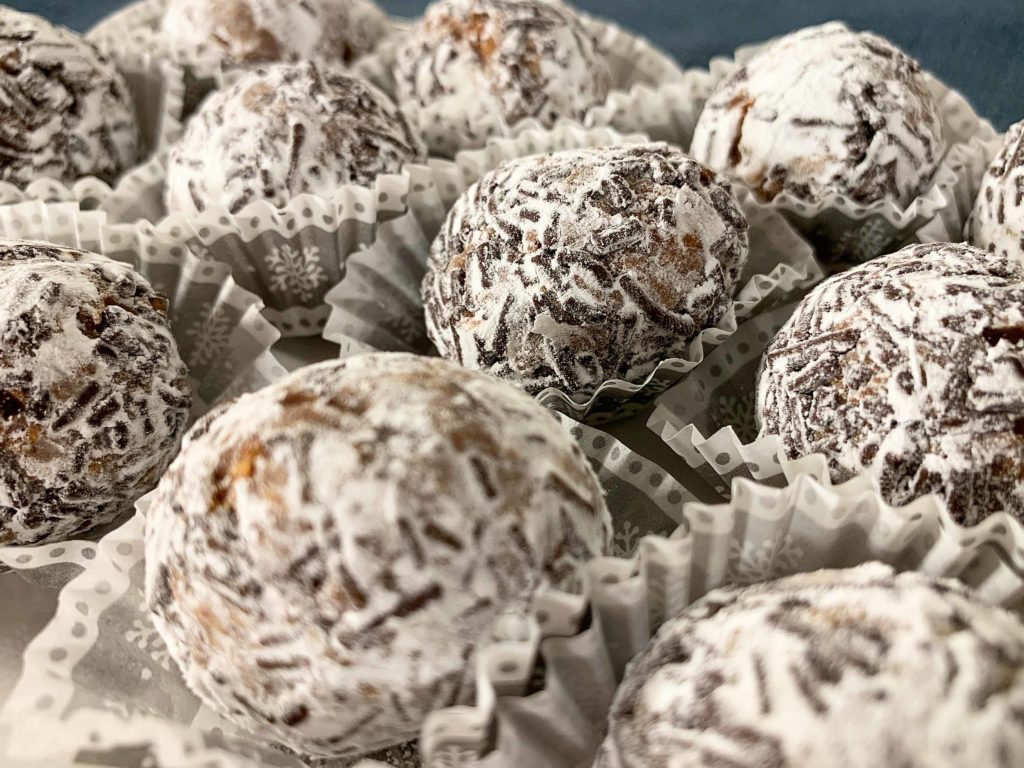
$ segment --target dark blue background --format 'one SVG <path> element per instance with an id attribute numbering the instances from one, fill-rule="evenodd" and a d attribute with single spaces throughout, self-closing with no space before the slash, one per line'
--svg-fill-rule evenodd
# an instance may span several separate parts
<path id="1" fill-rule="evenodd" d="M 845 20 L 853 27 L 877 31 L 894 41 L 966 96 L 1001 129 L 1024 117 L 1024 0 L 575 0 L 577 5 L 642 32 L 686 65 L 704 65 L 713 54 L 728 54 L 738 46 L 833 18 Z M 123 5 L 125 0 L 8 0 L 9 5 L 41 14 L 76 29 L 85 30 L 105 14 Z M 390 13 L 412 16 L 424 8 L 425 0 L 378 0 Z"/>

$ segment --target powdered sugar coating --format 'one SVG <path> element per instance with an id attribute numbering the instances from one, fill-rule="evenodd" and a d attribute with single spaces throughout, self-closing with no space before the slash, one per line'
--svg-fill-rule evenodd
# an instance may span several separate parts
<path id="1" fill-rule="evenodd" d="M 758 388 L 758 409 L 763 433 L 780 434 L 791 457 L 821 452 L 828 458 L 834 482 L 866 471 L 877 479 L 886 500 L 899 506 L 932 491 L 945 497 L 953 517 L 968 526 L 997 511 L 1007 511 L 1024 520 L 1024 266 L 963 244 L 914 245 L 829 279 L 812 291 L 770 344 L 763 359 Z"/>
<path id="2" fill-rule="evenodd" d="M 697 123 L 691 151 L 696 159 L 740 179 L 769 201 L 782 193 L 813 203 L 841 194 L 861 205 L 887 199 L 902 207 L 910 203 L 931 180 L 946 151 L 942 119 L 919 64 L 887 41 L 873 34 L 851 32 L 843 24 L 833 23 L 802 30 L 779 39 L 719 84 Z"/>
<path id="3" fill-rule="evenodd" d="M 432 248 L 423 290 L 428 334 L 444 357 L 516 382 L 532 394 L 551 386 L 572 394 L 589 392 L 609 378 L 640 382 L 663 360 L 681 352 L 702 329 L 715 324 L 726 309 L 747 256 L 747 224 L 727 181 L 666 144 L 651 144 L 632 147 L 574 150 L 510 161 L 482 178 L 457 201 Z"/>
<path id="4" fill-rule="evenodd" d="M 53 25 L 40 17 L 0 6 L 0 58 L 3 62 L 0 87 L 0 180 L 23 187 L 43 176 L 70 183 L 89 175 L 111 183 L 137 160 L 139 132 L 133 104 L 124 81 L 113 65 L 84 40 L 71 31 Z"/>
<path id="5" fill-rule="evenodd" d="M 1024 264 L 1024 120 L 1010 127 L 1006 135 L 1002 148 L 984 175 L 969 225 L 970 239 L 974 245 L 1015 260 Z"/>
<path id="6" fill-rule="evenodd" d="M 609 735 L 595 766 L 599 768 L 793 768 L 813 765 L 817 768 L 962 768 L 1024 765 L 1024 626 L 1015 615 L 985 604 L 956 581 L 937 581 L 918 573 L 895 574 L 890 567 L 875 563 L 845 571 L 823 571 L 745 588 L 732 587 L 713 592 L 664 625 L 650 645 L 629 667 L 612 709 Z"/>
<path id="7" fill-rule="evenodd" d="M 186 426 L 192 399 L 186 373 L 166 318 L 166 301 L 129 267 L 99 256 L 40 243 L 0 240 L 0 274 L 5 289 L 0 293 L 0 544 L 28 544 L 66 539 L 131 511 L 134 500 L 153 488 L 174 454 Z"/>
<path id="8" fill-rule="evenodd" d="M 191 214 L 222 206 L 234 214 L 257 199 L 281 208 L 298 194 L 310 193 L 329 198 L 345 184 L 370 185 L 380 174 L 397 173 L 406 162 L 421 162 L 427 157 L 422 142 L 399 111 L 383 93 L 365 81 L 306 62 L 301 64 L 277 64 L 249 73 L 232 86 L 211 96 L 189 122 L 181 141 L 172 148 L 168 160 L 166 200 L 168 210 Z"/>
<path id="9" fill-rule="evenodd" d="M 464 700 L 473 693 L 473 645 L 501 612 L 520 609 L 543 582 L 573 587 L 581 563 L 604 552 L 611 526 L 600 486 L 578 447 L 550 414 L 509 385 L 437 359 L 379 353 L 304 368 L 277 384 L 215 411 L 193 429 L 155 496 L 147 521 L 147 596 L 154 620 L 191 688 L 211 706 L 246 729 L 305 753 L 325 755 L 362 753 L 413 739 L 428 712 Z"/>
<path id="10" fill-rule="evenodd" d="M 161 27 L 162 38 L 183 57 L 197 61 L 213 59 L 228 65 L 244 65 L 313 59 L 348 63 L 371 51 L 389 31 L 388 17 L 370 0 L 168 0 Z"/>
<path id="11" fill-rule="evenodd" d="M 581 119 L 589 107 L 604 100 L 612 83 L 606 62 L 595 50 L 594 42 L 576 13 L 568 6 L 555 0 L 443 0 L 433 3 L 397 52 L 394 70 L 399 102 L 417 110 L 421 124 L 430 124 L 439 119 L 448 123 L 462 121 L 482 138 L 529 117 L 550 128 L 558 118 Z"/>

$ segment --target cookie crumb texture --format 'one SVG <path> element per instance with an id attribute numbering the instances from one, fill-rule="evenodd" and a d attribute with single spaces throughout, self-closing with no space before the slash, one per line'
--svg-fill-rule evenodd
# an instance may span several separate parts
<path id="1" fill-rule="evenodd" d="M 29 544 L 64 540 L 130 512 L 133 502 L 156 485 L 184 434 L 191 403 L 187 374 L 168 326 L 165 300 L 129 267 L 96 255 L 38 243 L 0 240 L 0 274 L 4 286 L 0 300 L 0 544 Z"/>
<path id="2" fill-rule="evenodd" d="M 367 355 L 305 368 L 273 386 L 224 406 L 197 424 L 156 493 L 147 522 L 147 597 L 157 626 L 191 688 L 211 706 L 247 730 L 311 755 L 357 755 L 414 739 L 427 713 L 468 700 L 474 690 L 474 645 L 503 611 L 520 610 L 543 583 L 576 588 L 582 563 L 605 552 L 610 526 L 601 488 L 579 448 L 552 415 L 509 385 L 441 360 L 402 355 Z"/>
<path id="3" fill-rule="evenodd" d="M 886 40 L 872 34 L 852 32 L 840 23 L 808 28 L 779 39 L 723 81 L 710 98 L 698 122 L 691 149 L 695 158 L 745 183 L 770 202 L 783 192 L 810 205 L 838 195 L 864 206 L 884 199 L 903 207 L 910 204 L 929 183 L 946 152 L 942 118 L 919 64 Z"/>
<path id="4" fill-rule="evenodd" d="M 328 198 L 346 184 L 371 185 L 380 174 L 397 173 L 406 162 L 424 162 L 426 150 L 403 116 L 382 92 L 362 80 L 308 63 L 278 64 L 252 71 L 234 85 L 211 96 L 189 122 L 182 140 L 172 148 L 168 160 L 166 201 L 169 211 L 193 214 L 220 207 L 236 214 L 250 203 L 261 199 L 280 209 L 299 194 L 310 193 Z"/>
<path id="5" fill-rule="evenodd" d="M 875 563 L 845 571 L 822 571 L 744 588 L 733 587 L 715 591 L 663 626 L 647 649 L 630 665 L 612 707 L 609 733 L 595 768 L 648 768 L 652 766 L 756 768 L 831 768 L 1012 766 L 1024 764 L 1024 675 L 1024 626 L 1015 615 L 985 604 L 957 582 L 935 580 L 917 573 L 896 574 L 890 567 Z"/>
<path id="6" fill-rule="evenodd" d="M 972 242 L 977 246 L 1024 264 L 1024 120 L 1010 127 L 1006 135 L 1002 148 L 984 175 L 969 227 Z"/>
<path id="7" fill-rule="evenodd" d="M 398 50 L 394 71 L 400 104 L 408 102 L 420 111 L 422 124 L 428 124 L 435 118 L 449 122 L 461 120 L 475 130 L 512 126 L 529 117 L 550 128 L 558 118 L 580 120 L 590 106 L 604 101 L 612 83 L 607 65 L 579 17 L 568 5 L 550 0 L 444 0 L 428 7 L 423 19 Z"/>
<path id="8" fill-rule="evenodd" d="M 570 151 L 507 162 L 472 186 L 454 206 L 432 248 L 423 289 L 428 333 L 442 356 L 510 380 L 535 394 L 550 386 L 570 394 L 588 394 L 607 379 L 641 382 L 663 360 L 681 354 L 700 331 L 715 324 L 727 309 L 748 253 L 747 223 L 727 181 L 666 144 Z"/>
<path id="9" fill-rule="evenodd" d="M 829 279 L 808 295 L 769 346 L 762 361 L 758 389 L 758 406 L 763 434 L 780 434 L 791 458 L 818 452 L 828 457 L 833 481 L 840 482 L 865 472 L 876 478 L 887 502 L 900 506 L 933 491 L 944 497 L 955 520 L 971 526 L 994 512 L 1006 511 L 1024 520 L 1024 266 L 964 244 L 914 245 Z"/>
<path id="10" fill-rule="evenodd" d="M 23 188 L 39 178 L 52 178 L 68 184 L 92 175 L 110 184 L 138 159 L 138 130 L 134 107 L 124 80 L 113 65 L 74 32 L 54 25 L 42 18 L 0 6 L 0 58 L 3 62 L 0 87 L 0 180 Z"/>
<path id="11" fill-rule="evenodd" d="M 244 65 L 313 59 L 347 64 L 372 50 L 389 31 L 389 23 L 385 14 L 370 0 L 168 0 L 161 28 L 163 38 L 172 49 L 195 62 L 212 59 L 228 65 Z"/>

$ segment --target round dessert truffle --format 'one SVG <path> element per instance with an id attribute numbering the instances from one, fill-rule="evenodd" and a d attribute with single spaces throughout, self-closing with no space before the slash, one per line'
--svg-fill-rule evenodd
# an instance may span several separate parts
<path id="1" fill-rule="evenodd" d="M 0 6 L 0 58 L 4 61 L 0 90 L 0 180 L 22 187 L 44 176 L 67 183 L 92 175 L 110 183 L 137 161 L 138 129 L 133 103 L 121 74 L 96 49 L 71 31 L 53 25 L 39 17 Z"/>
<path id="2" fill-rule="evenodd" d="M 345 184 L 371 185 L 378 175 L 398 172 L 405 163 L 425 161 L 425 147 L 401 114 L 383 93 L 364 81 L 308 63 L 278 64 L 250 72 L 234 85 L 209 97 L 188 123 L 184 136 L 169 152 L 165 203 L 170 211 L 193 214 L 217 207 L 236 213 L 253 201 L 262 200 L 281 208 L 297 195 L 307 193 L 329 197 Z"/>
<path id="3" fill-rule="evenodd" d="M 916 62 L 887 41 L 872 34 L 852 32 L 837 22 L 792 33 L 772 44 L 718 85 L 697 123 L 691 151 L 695 158 L 744 182 L 768 201 L 783 193 L 812 204 L 833 196 L 844 196 L 861 205 L 887 200 L 901 206 L 909 204 L 929 183 L 946 151 L 942 118 L 923 71 Z"/>
<path id="4" fill-rule="evenodd" d="M 438 359 L 378 353 L 304 368 L 281 382 L 217 410 L 195 426 L 157 491 L 147 518 L 146 567 L 147 600 L 157 626 L 191 688 L 212 707 L 241 726 L 309 755 L 355 755 L 413 739 L 430 711 L 466 700 L 473 692 L 473 653 L 476 642 L 502 612 L 522 609 L 541 585 L 575 587 L 583 563 L 605 551 L 610 525 L 600 486 L 579 448 L 552 415 L 509 385 Z"/>
<path id="5" fill-rule="evenodd" d="M 0 298 L 0 544 L 29 544 L 66 539 L 131 511 L 134 501 L 155 486 L 178 446 L 192 405 L 186 367 L 181 360 L 166 317 L 167 303 L 129 266 L 92 254 L 40 243 L 0 240 L 0 273 L 4 287 Z"/>
<path id="6" fill-rule="evenodd" d="M 1007 511 L 1024 520 L 1024 266 L 964 244 L 914 245 L 829 279 L 808 295 L 768 347 L 762 361 L 757 395 L 762 434 L 779 434 L 791 458 L 820 452 L 828 459 L 835 482 L 863 473 L 875 476 L 887 501 L 900 506 L 932 491 L 944 497 L 955 520 L 970 526 L 993 512 Z"/>
<path id="7" fill-rule="evenodd" d="M 732 587 L 712 592 L 663 626 L 649 646 L 628 668 L 611 710 L 609 731 L 595 768 L 650 768 L 654 766 L 755 768 L 809 766 L 832 768 L 1007 766 L 1024 764 L 1024 675 L 1024 624 L 1009 612 L 987 605 L 957 582 L 933 579 L 918 573 L 895 574 L 890 567 L 875 563 L 844 571 L 822 571 L 749 587 Z"/>
<path id="8" fill-rule="evenodd" d="M 373 49 L 389 31 L 389 23 L 384 13 L 370 0 L 168 0 L 161 26 L 162 39 L 188 63 L 211 60 L 228 65 L 244 65 L 313 59 L 348 63 Z"/>
<path id="9" fill-rule="evenodd" d="M 1004 143 L 999 153 L 984 175 L 969 226 L 971 241 L 977 246 L 1020 262 L 1024 264 L 1024 120 L 1012 126 L 1007 133 Z"/>
<path id="10" fill-rule="evenodd" d="M 399 101 L 417 110 L 421 125 L 460 122 L 482 140 L 526 118 L 533 118 L 549 128 L 558 118 L 581 119 L 589 107 L 606 99 L 611 83 L 608 67 L 582 21 L 568 5 L 551 0 L 442 0 L 430 6 L 421 21 L 398 49 L 394 70 Z"/>
<path id="11" fill-rule="evenodd" d="M 668 145 L 652 145 L 567 151 L 511 161 L 481 179 L 456 202 L 431 250 L 423 291 L 428 334 L 443 356 L 513 381 L 533 394 L 551 386 L 568 393 L 589 393 L 607 379 L 641 382 L 662 360 L 680 354 L 701 330 L 715 324 L 727 309 L 748 251 L 747 223 L 727 181 Z"/>

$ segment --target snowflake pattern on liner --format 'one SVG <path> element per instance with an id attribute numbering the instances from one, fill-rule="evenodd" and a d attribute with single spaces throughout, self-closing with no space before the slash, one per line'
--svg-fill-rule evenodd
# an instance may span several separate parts
<path id="1" fill-rule="evenodd" d="M 757 436 L 757 429 L 755 425 L 755 399 L 753 391 L 745 393 L 737 394 L 723 394 L 716 396 L 710 405 L 711 416 L 715 424 L 722 426 L 732 426 L 738 437 L 744 443 L 753 441 Z"/>
<path id="2" fill-rule="evenodd" d="M 212 302 L 206 302 L 196 314 L 201 319 L 185 332 L 185 337 L 192 341 L 192 349 L 186 360 L 190 370 L 201 369 L 216 359 L 228 345 L 237 320 L 224 311 L 218 311 Z"/>
<path id="3" fill-rule="evenodd" d="M 130 628 L 125 631 L 124 636 L 129 643 L 147 654 L 154 663 L 167 672 L 171 672 L 171 663 L 169 654 L 166 646 L 158 632 L 148 619 L 147 609 L 144 601 L 140 601 L 138 611 L 143 618 L 134 619 Z M 152 679 L 153 669 L 144 666 L 140 672 L 141 679 L 146 680 Z"/>
<path id="4" fill-rule="evenodd" d="M 266 256 L 266 262 L 270 272 L 269 284 L 271 289 L 297 299 L 304 304 L 312 301 L 325 287 L 327 276 L 321 264 L 319 246 L 304 246 L 296 248 L 286 242 L 279 246 L 271 249 Z"/>
<path id="5" fill-rule="evenodd" d="M 611 554 L 613 557 L 625 559 L 631 558 L 635 553 L 637 549 L 641 535 L 640 527 L 626 520 L 623 526 L 619 530 L 615 532 L 611 546 Z"/>
<path id="6" fill-rule="evenodd" d="M 733 541 L 730 546 L 729 582 L 739 584 L 752 584 L 769 581 L 795 573 L 804 553 L 802 548 L 796 545 L 793 536 L 787 533 L 779 539 L 765 540 L 756 543 L 749 541 Z"/>

